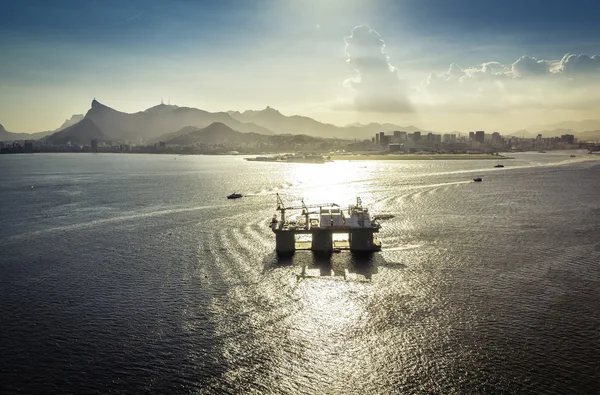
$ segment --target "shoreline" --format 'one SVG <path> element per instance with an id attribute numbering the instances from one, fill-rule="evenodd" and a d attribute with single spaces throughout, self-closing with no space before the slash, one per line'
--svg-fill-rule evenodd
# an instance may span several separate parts
<path id="1" fill-rule="evenodd" d="M 482 154 L 414 154 L 392 155 L 373 154 L 375 155 L 331 155 L 331 160 L 336 161 L 351 161 L 380 160 L 490 160 L 494 159 L 498 160 L 515 159 L 512 157 L 500 155 Z"/>

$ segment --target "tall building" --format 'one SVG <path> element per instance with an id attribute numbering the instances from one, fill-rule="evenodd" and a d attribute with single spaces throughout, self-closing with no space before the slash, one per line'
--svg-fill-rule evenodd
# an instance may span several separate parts
<path id="1" fill-rule="evenodd" d="M 469 141 L 475 141 L 475 132 L 469 132 Z"/>
<path id="2" fill-rule="evenodd" d="M 98 152 L 98 140 L 95 138 L 91 140 L 91 148 L 92 152 Z"/>
<path id="3" fill-rule="evenodd" d="M 480 142 L 478 143 L 484 144 L 485 142 L 485 132 L 483 131 L 476 131 L 475 134 L 475 141 Z"/>
<path id="4" fill-rule="evenodd" d="M 379 140 L 380 136 L 377 132 L 377 134 L 375 134 L 375 143 L 378 144 L 379 144 Z"/>
<path id="5" fill-rule="evenodd" d="M 569 144 L 574 144 L 574 135 L 568 134 L 566 134 L 561 136 L 561 142 Z"/>
<path id="6" fill-rule="evenodd" d="M 444 134 L 442 139 L 444 143 L 452 143 L 456 142 L 456 134 Z"/>
<path id="7" fill-rule="evenodd" d="M 421 139 L 421 132 L 419 131 L 415 131 L 413 134 L 413 140 L 416 141 L 420 141 Z"/>
<path id="8" fill-rule="evenodd" d="M 407 132 L 405 131 L 394 131 L 394 139 L 396 142 L 400 142 L 406 140 L 407 138 Z"/>

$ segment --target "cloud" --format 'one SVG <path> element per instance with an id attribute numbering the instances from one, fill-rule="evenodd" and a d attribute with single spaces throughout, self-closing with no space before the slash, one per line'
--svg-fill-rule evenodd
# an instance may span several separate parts
<path id="1" fill-rule="evenodd" d="M 511 70 L 512 76 L 524 78 L 533 76 L 537 76 L 546 75 L 550 72 L 551 62 L 543 60 L 537 60 L 536 58 L 527 56 L 523 56 L 520 58 L 511 65 Z"/>
<path id="2" fill-rule="evenodd" d="M 145 10 L 143 10 L 130 17 L 126 18 L 127 23 L 128 22 L 139 18 L 144 14 Z"/>
<path id="3" fill-rule="evenodd" d="M 385 52 L 385 45 L 380 35 L 368 25 L 361 25 L 354 28 L 350 36 L 345 37 L 347 61 L 356 72 L 356 76 L 345 81 L 344 86 L 351 88 L 354 92 L 352 109 L 362 112 L 399 113 L 411 111 L 411 106 L 407 95 L 405 83 L 398 78 L 398 70 L 390 64 L 389 58 Z"/>
<path id="4" fill-rule="evenodd" d="M 568 53 L 564 55 L 562 59 L 559 61 L 555 73 L 563 73 L 570 76 L 574 75 L 592 73 L 600 73 L 600 56 L 598 55 L 589 56 L 585 54 L 577 55 Z"/>
<path id="5" fill-rule="evenodd" d="M 451 64 L 447 71 L 440 73 L 430 73 L 426 80 L 416 87 L 413 101 L 419 110 L 430 109 L 449 111 L 482 112 L 486 111 L 497 112 L 531 108 L 542 109 L 569 109 L 595 106 L 600 107 L 600 56 L 566 54 L 559 60 L 539 60 L 530 56 L 522 56 L 510 65 L 505 65 L 498 62 L 489 62 L 464 68 L 455 63 Z"/>

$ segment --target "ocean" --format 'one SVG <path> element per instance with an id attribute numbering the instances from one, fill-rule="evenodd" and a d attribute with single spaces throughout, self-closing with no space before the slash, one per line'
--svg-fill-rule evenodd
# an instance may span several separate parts
<path id="1" fill-rule="evenodd" d="M 197 156 L 98 154 L 0 155 L 0 393 L 51 394 L 208 394 L 212 393 L 369 394 L 599 394 L 600 372 L 600 159 L 579 150 L 547 153 L 518 153 L 510 160 L 339 161 L 323 164 L 292 164 L 247 162 L 238 156 Z M 382 251 L 366 257 L 343 251 L 328 258 L 300 250 L 292 257 L 277 257 L 269 222 L 275 213 L 276 192 L 289 204 L 336 202 L 343 206 L 354 203 L 358 195 L 373 214 L 389 214 L 395 217 L 381 222 Z M 225 199 L 233 191 L 246 195 L 240 200 Z"/>

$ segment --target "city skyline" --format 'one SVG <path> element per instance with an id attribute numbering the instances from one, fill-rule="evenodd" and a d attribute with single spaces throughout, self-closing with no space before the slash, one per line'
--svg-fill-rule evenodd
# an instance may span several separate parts
<path id="1" fill-rule="evenodd" d="M 592 18 L 598 6 L 589 0 L 566 5 L 550 0 L 544 8 L 510 1 L 495 5 L 462 0 L 450 5 L 446 2 L 338 1 L 316 2 L 302 0 L 283 2 L 257 1 L 193 2 L 177 1 L 168 4 L 152 1 L 76 3 L 69 0 L 56 5 L 33 1 L 0 6 L 8 21 L 0 29 L 0 43 L 6 62 L 0 81 L 0 122 L 8 131 L 32 133 L 58 126 L 71 115 L 85 113 L 92 96 L 122 111 L 135 112 L 159 103 L 162 97 L 173 104 L 204 109 L 211 112 L 275 107 L 287 115 L 305 115 L 322 122 L 344 125 L 355 123 L 388 122 L 444 132 L 454 130 L 515 130 L 534 124 L 594 118 L 600 106 L 600 39 L 600 29 Z"/>

